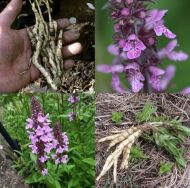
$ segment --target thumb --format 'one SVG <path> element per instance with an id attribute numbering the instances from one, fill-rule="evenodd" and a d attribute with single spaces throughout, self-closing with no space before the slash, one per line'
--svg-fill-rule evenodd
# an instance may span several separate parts
<path id="1" fill-rule="evenodd" d="M 3 26 L 7 27 L 11 27 L 11 26 L 19 12 L 21 11 L 22 5 L 22 0 L 11 0 L 11 1 L 0 14 L 0 25 Z"/>

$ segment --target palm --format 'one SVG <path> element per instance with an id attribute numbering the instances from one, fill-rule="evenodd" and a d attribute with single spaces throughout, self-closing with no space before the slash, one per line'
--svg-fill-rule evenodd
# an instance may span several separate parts
<path id="1" fill-rule="evenodd" d="M 0 92 L 15 92 L 24 87 L 29 83 L 33 81 L 39 77 L 40 73 L 33 65 L 29 67 L 29 62 L 32 54 L 31 45 L 27 33 L 26 29 L 18 30 L 12 30 L 11 25 L 21 8 L 22 4 L 22 0 L 12 0 L 3 11 L 0 15 Z M 78 43 L 74 43 L 63 48 L 63 55 L 66 57 L 79 53 L 81 49 L 81 45 Z M 79 33 L 71 33 L 65 32 L 64 36 L 66 41 L 71 42 L 79 37 Z M 58 26 L 62 29 L 70 24 L 67 19 L 63 19 L 58 22 Z M 77 49 L 74 49 L 74 53 L 71 52 L 70 49 L 74 44 Z"/>

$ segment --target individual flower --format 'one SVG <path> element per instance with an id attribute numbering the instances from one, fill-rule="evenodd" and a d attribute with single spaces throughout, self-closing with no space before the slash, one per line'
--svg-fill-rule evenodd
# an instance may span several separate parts
<path id="1" fill-rule="evenodd" d="M 173 39 L 177 36 L 173 33 L 166 27 L 161 23 L 157 23 L 154 27 L 154 30 L 157 36 L 162 36 L 163 34 L 168 38 Z"/>
<path id="2" fill-rule="evenodd" d="M 124 71 L 124 66 L 122 65 L 114 65 L 100 64 L 102 65 L 97 65 L 97 69 L 99 72 L 106 73 L 120 73 Z"/>
<path id="3" fill-rule="evenodd" d="M 113 90 L 119 93 L 125 93 L 128 91 L 125 91 L 122 87 L 120 82 L 119 73 L 125 72 L 124 71 L 124 66 L 120 64 L 120 65 L 115 64 L 111 65 L 101 64 L 102 65 L 98 65 L 97 68 L 98 71 L 104 73 L 112 73 L 112 86 Z"/>
<path id="4" fill-rule="evenodd" d="M 157 91 L 161 91 L 161 76 L 163 76 L 165 72 L 164 70 L 159 68 L 155 66 L 150 66 L 148 69 L 150 73 L 150 75 L 149 82 L 153 89 L 155 89 Z"/>
<path id="5" fill-rule="evenodd" d="M 3 147 L 0 143 L 0 150 L 4 149 L 3 148 Z"/>
<path id="6" fill-rule="evenodd" d="M 164 34 L 166 37 L 172 39 L 176 37 L 176 35 L 171 32 L 164 24 L 163 18 L 167 12 L 167 10 L 159 10 L 156 9 L 149 11 L 147 14 L 146 22 L 145 27 L 146 30 L 154 29 L 155 32 L 157 36 L 160 36 Z"/>
<path id="7" fill-rule="evenodd" d="M 68 99 L 69 102 L 73 104 L 79 102 L 80 98 L 74 95 L 71 95 Z"/>
<path id="8" fill-rule="evenodd" d="M 76 116 L 76 113 L 72 112 L 71 111 L 68 115 L 69 121 L 71 121 L 75 120 Z"/>
<path id="9" fill-rule="evenodd" d="M 48 169 L 44 168 L 41 172 L 43 176 L 46 176 L 48 173 Z"/>
<path id="10" fill-rule="evenodd" d="M 142 89 L 144 85 L 143 82 L 145 79 L 141 72 L 140 71 L 140 66 L 136 63 L 132 63 L 128 64 L 125 68 L 125 69 L 127 73 L 128 80 L 132 87 L 132 91 L 134 92 L 138 92 Z"/>
<path id="11" fill-rule="evenodd" d="M 128 58 L 125 52 L 121 52 L 120 54 L 120 51 L 119 46 L 113 45 L 109 45 L 107 50 L 108 50 L 109 53 L 113 55 L 117 56 L 117 58 L 120 58 L 122 60 L 127 60 Z M 120 44 L 120 46 L 122 49 L 125 45 L 125 41 L 121 41 L 119 42 L 124 44 Z"/>
<path id="12" fill-rule="evenodd" d="M 123 49 L 124 52 L 127 52 L 127 57 L 130 59 L 135 59 L 139 57 L 140 57 L 142 51 L 146 49 L 146 47 L 141 40 L 139 40 L 137 36 L 135 34 L 131 34 L 128 38 L 126 43 Z"/>
<path id="13" fill-rule="evenodd" d="M 127 91 L 126 90 L 122 88 L 119 76 L 120 75 L 116 72 L 112 74 L 112 87 L 115 92 L 122 93 L 126 93 Z"/>
<path id="14" fill-rule="evenodd" d="M 160 59 L 167 58 L 173 61 L 184 61 L 188 59 L 188 55 L 185 53 L 181 51 L 174 51 L 174 50 L 178 44 L 177 45 L 177 40 L 173 40 L 169 42 L 166 47 L 161 49 L 160 51 L 159 49 L 158 55 Z"/>
<path id="15" fill-rule="evenodd" d="M 176 70 L 176 67 L 174 65 L 170 65 L 166 68 L 165 73 L 162 78 L 161 81 L 160 85 L 161 91 L 164 91 L 166 89 L 173 78 L 175 74 Z"/>
<path id="16" fill-rule="evenodd" d="M 187 94 L 190 94 L 190 87 L 187 87 L 180 92 L 185 95 Z"/>

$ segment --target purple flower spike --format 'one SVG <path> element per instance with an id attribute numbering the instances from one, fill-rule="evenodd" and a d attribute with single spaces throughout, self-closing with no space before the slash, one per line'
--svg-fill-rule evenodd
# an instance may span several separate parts
<path id="1" fill-rule="evenodd" d="M 128 39 L 123 49 L 124 52 L 127 52 L 127 57 L 130 59 L 135 59 L 139 57 L 140 57 L 141 53 L 141 51 L 145 50 L 146 48 L 146 47 L 138 38 L 135 34 L 131 34 L 128 38 Z"/>
<path id="2" fill-rule="evenodd" d="M 48 169 L 46 169 L 46 162 L 52 158 L 51 156 L 56 154 L 57 155 L 57 151 L 59 148 L 59 156 L 61 157 L 60 160 L 63 160 L 62 157 L 68 157 L 64 154 L 62 153 L 68 151 L 68 138 L 66 135 L 66 133 L 62 133 L 61 129 L 61 125 L 57 123 L 54 129 L 53 130 L 50 126 L 51 121 L 48 119 L 48 115 L 44 115 L 41 110 L 39 102 L 33 97 L 32 100 L 31 105 L 32 113 L 31 118 L 28 118 L 26 127 L 29 138 L 31 141 L 31 145 L 28 146 L 32 149 L 33 154 L 37 155 L 37 164 L 38 168 L 42 174 L 44 176 L 48 174 Z"/>
<path id="3" fill-rule="evenodd" d="M 111 73 L 112 75 L 112 86 L 113 90 L 120 93 L 129 92 L 139 92 L 143 89 L 143 92 L 160 92 L 166 90 L 175 74 L 175 66 L 170 65 L 164 70 L 159 68 L 162 64 L 162 59 L 167 58 L 173 61 L 184 61 L 188 59 L 188 55 L 181 51 L 173 51 L 177 45 L 177 40 L 171 40 L 166 47 L 159 50 L 157 45 L 159 36 L 164 36 L 170 39 L 176 38 L 175 34 L 167 28 L 164 22 L 164 18 L 169 10 L 159 10 L 157 9 L 149 10 L 148 3 L 153 1 L 143 0 L 109 0 L 110 8 L 112 12 L 112 18 L 115 24 L 114 29 L 115 32 L 113 36 L 114 41 L 114 45 L 110 45 L 108 48 L 108 52 L 116 57 L 114 59 L 111 65 L 98 65 L 97 68 L 98 71 L 106 74 Z M 128 82 L 131 86 L 131 90 L 123 89 L 120 82 L 120 77 L 127 77 Z"/>
<path id="4" fill-rule="evenodd" d="M 145 79 L 141 72 L 140 73 L 140 68 L 138 64 L 136 63 L 130 63 L 132 64 L 128 64 L 125 68 L 128 76 L 129 83 L 130 83 L 132 87 L 132 91 L 134 92 L 138 92 L 143 88 L 144 84 L 142 83 Z"/>

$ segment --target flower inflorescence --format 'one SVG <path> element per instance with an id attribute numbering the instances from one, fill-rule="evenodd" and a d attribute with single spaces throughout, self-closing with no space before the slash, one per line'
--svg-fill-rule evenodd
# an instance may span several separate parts
<path id="1" fill-rule="evenodd" d="M 116 44 L 108 46 L 108 51 L 112 54 L 116 56 L 111 65 L 102 64 L 97 66 L 97 71 L 105 73 L 112 73 L 112 87 L 115 91 L 120 93 L 129 92 L 138 92 L 142 91 L 147 92 L 157 92 L 164 91 L 168 86 L 175 73 L 175 65 L 169 65 L 165 70 L 160 67 L 162 59 L 167 58 L 173 61 L 183 61 L 187 60 L 188 56 L 187 54 L 181 51 L 173 51 L 178 44 L 176 39 L 176 35 L 165 25 L 164 20 L 167 10 L 160 10 L 156 9 L 150 10 L 147 7 L 148 2 L 153 2 L 149 0 L 109 0 L 111 12 L 111 18 L 115 21 L 114 29 L 115 33 L 113 37 Z M 164 36 L 171 40 L 166 47 L 159 50 L 157 47 L 157 37 Z M 123 73 L 131 86 L 131 90 L 126 90 L 121 86 L 119 74 Z"/>
<path id="2" fill-rule="evenodd" d="M 53 160 L 56 165 L 62 163 L 64 164 L 67 163 L 68 157 L 66 153 L 68 150 L 68 143 L 69 145 L 67 134 L 62 132 L 60 123 L 56 123 L 54 127 L 55 128 L 51 128 L 51 122 L 49 119 L 48 114 L 46 115 L 43 113 L 40 104 L 36 99 L 35 97 L 32 97 L 31 105 L 31 109 L 32 113 L 31 118 L 28 118 L 27 121 L 26 129 L 28 134 L 31 141 L 31 145 L 29 146 L 32 150 L 32 154 L 37 155 L 37 165 L 39 170 L 41 171 L 42 175 L 46 175 L 48 174 L 48 170 L 46 167 L 45 163 L 49 160 Z"/>

